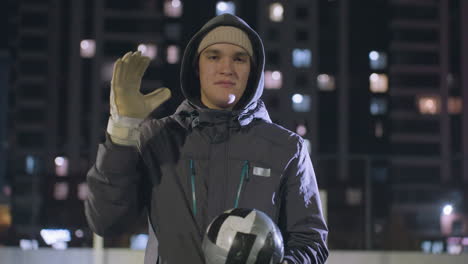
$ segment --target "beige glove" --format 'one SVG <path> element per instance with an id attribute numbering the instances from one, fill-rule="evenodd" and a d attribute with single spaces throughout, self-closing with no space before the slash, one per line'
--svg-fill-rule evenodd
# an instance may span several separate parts
<path id="1" fill-rule="evenodd" d="M 150 62 L 150 59 L 141 55 L 141 52 L 129 52 L 115 62 L 111 84 L 110 103 L 111 116 L 108 123 L 107 131 L 114 143 L 127 146 L 138 146 L 139 133 L 138 126 L 149 114 L 152 111 L 170 98 L 171 94 L 169 88 L 159 88 L 149 94 L 143 95 L 140 91 L 142 77 Z"/>

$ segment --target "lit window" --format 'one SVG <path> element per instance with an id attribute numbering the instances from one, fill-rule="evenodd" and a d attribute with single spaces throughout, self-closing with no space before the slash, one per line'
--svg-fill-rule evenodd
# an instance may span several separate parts
<path id="1" fill-rule="evenodd" d="M 310 111 L 311 101 L 310 95 L 296 94 L 295 93 L 292 97 L 292 107 L 295 112 L 306 112 Z"/>
<path id="2" fill-rule="evenodd" d="M 67 183 L 56 183 L 54 187 L 54 198 L 57 200 L 63 200 L 67 199 L 69 190 L 69 187 Z"/>
<path id="3" fill-rule="evenodd" d="M 386 68 L 387 64 L 387 57 L 386 53 L 382 52 L 372 51 L 369 54 L 369 58 L 370 68 L 373 70 L 381 70 Z"/>
<path id="4" fill-rule="evenodd" d="M 282 86 L 282 75 L 280 71 L 265 71 L 265 88 L 268 89 L 280 89 Z"/>
<path id="5" fill-rule="evenodd" d="M 423 241 L 421 244 L 422 251 L 425 253 L 431 253 L 432 243 L 433 242 L 429 241 L 425 240 L 427 241 Z"/>
<path id="6" fill-rule="evenodd" d="M 419 96 L 417 99 L 417 104 L 419 111 L 421 114 L 425 114 L 432 115 L 440 113 L 440 98 L 437 96 Z"/>
<path id="7" fill-rule="evenodd" d="M 371 98 L 370 107 L 370 113 L 373 115 L 382 115 L 387 113 L 387 101 L 383 98 Z"/>
<path id="8" fill-rule="evenodd" d="M 378 121 L 377 123 L 376 121 L 374 132 L 375 137 L 380 138 L 383 136 L 383 126 L 382 122 Z"/>
<path id="9" fill-rule="evenodd" d="M 463 244 L 461 245 L 468 246 L 468 237 L 465 237 L 463 238 L 461 243 Z"/>
<path id="10" fill-rule="evenodd" d="M 230 14 L 235 15 L 235 9 L 236 11 L 235 3 L 231 1 L 218 1 L 216 5 L 216 15 L 219 15 L 227 13 Z"/>
<path id="11" fill-rule="evenodd" d="M 370 79 L 370 88 L 371 92 L 376 93 L 384 93 L 388 91 L 388 78 L 386 74 L 382 74 L 372 73 L 370 76 L 369 81 Z"/>
<path id="12" fill-rule="evenodd" d="M 326 74 L 319 74 L 317 77 L 317 83 L 319 90 L 324 91 L 331 91 L 335 90 L 335 80 L 334 76 Z"/>
<path id="13" fill-rule="evenodd" d="M 303 124 L 298 124 L 300 125 L 297 125 L 296 129 L 296 133 L 301 136 L 302 136 L 302 137 L 306 135 L 307 131 L 307 127 Z"/>
<path id="14" fill-rule="evenodd" d="M 38 248 L 38 241 L 34 239 L 32 240 L 24 239 L 20 239 L 20 248 L 23 250 L 37 250 Z"/>
<path id="15" fill-rule="evenodd" d="M 167 62 L 170 64 L 175 64 L 179 62 L 179 48 L 175 45 L 169 45 L 167 48 Z"/>
<path id="16" fill-rule="evenodd" d="M 72 241 L 71 240 L 71 234 L 69 230 L 65 229 L 42 229 L 40 232 L 42 238 L 47 245 L 51 245 L 54 249 L 63 250 L 67 248 L 68 247 L 66 242 Z"/>
<path id="17" fill-rule="evenodd" d="M 64 157 L 59 157 L 61 156 L 57 157 L 56 157 L 54 161 L 55 163 L 55 172 L 57 176 L 67 176 L 68 174 L 68 159 Z"/>
<path id="18" fill-rule="evenodd" d="M 294 49 L 293 52 L 293 65 L 298 68 L 303 68 L 310 67 L 312 58 L 311 51 L 308 49 Z"/>
<path id="19" fill-rule="evenodd" d="M 156 45 L 152 44 L 139 44 L 137 50 L 141 52 L 143 56 L 150 57 L 148 58 L 153 59 L 156 57 L 157 53 L 157 49 Z"/>
<path id="20" fill-rule="evenodd" d="M 453 210 L 453 206 L 450 204 L 448 204 L 444 206 L 442 211 L 443 213 L 443 215 L 448 215 L 452 214 Z"/>
<path id="21" fill-rule="evenodd" d="M 283 21 L 283 17 L 284 11 L 283 5 L 279 3 L 274 3 L 270 5 L 269 10 L 269 14 L 270 20 L 274 21 L 275 22 L 279 22 Z"/>
<path id="22" fill-rule="evenodd" d="M 148 235 L 146 234 L 137 234 L 130 237 L 130 248 L 134 250 L 145 250 L 147 245 L 148 239 Z"/>
<path id="23" fill-rule="evenodd" d="M 2 189 L 3 195 L 5 195 L 6 197 L 10 197 L 12 193 L 12 189 L 11 186 L 7 185 L 5 185 L 5 187 L 4 185 Z"/>
<path id="24" fill-rule="evenodd" d="M 166 0 L 164 3 L 164 12 L 166 16 L 171 17 L 180 17 L 182 14 L 182 10 L 183 6 L 180 0 Z"/>
<path id="25" fill-rule="evenodd" d="M 63 241 L 67 242 L 71 240 L 71 235 L 69 230 L 65 229 L 42 229 L 40 232 L 42 238 L 47 245 L 51 245 L 58 242 L 63 242 Z"/>
<path id="26" fill-rule="evenodd" d="M 463 246 L 459 244 L 447 244 L 447 253 L 451 255 L 459 255 L 463 253 Z"/>
<path id="27" fill-rule="evenodd" d="M 292 98 L 292 100 L 294 104 L 298 104 L 302 103 L 304 99 L 303 95 L 299 94 L 294 94 Z"/>
<path id="28" fill-rule="evenodd" d="M 52 248 L 56 250 L 66 250 L 68 248 L 68 244 L 65 242 L 59 242 L 52 244 Z"/>
<path id="29" fill-rule="evenodd" d="M 75 232 L 75 236 L 79 238 L 83 238 L 84 237 L 84 233 L 83 230 L 79 229 L 78 228 Z"/>
<path id="30" fill-rule="evenodd" d="M 462 111 L 463 106 L 462 99 L 459 97 L 449 97 L 448 102 L 448 113 L 453 114 L 460 114 Z"/>
<path id="31" fill-rule="evenodd" d="M 86 199 L 88 195 L 88 187 L 87 183 L 83 182 L 83 183 L 78 184 L 77 188 L 77 195 L 80 200 L 86 200 Z"/>
<path id="32" fill-rule="evenodd" d="M 86 58 L 90 58 L 94 57 L 96 49 L 96 47 L 95 40 L 89 39 L 85 39 L 80 42 L 80 53 L 81 57 Z"/>
<path id="33" fill-rule="evenodd" d="M 432 252 L 430 253 L 435 254 L 439 254 L 443 253 L 444 249 L 444 243 L 441 241 L 434 241 L 432 245 Z"/>
<path id="34" fill-rule="evenodd" d="M 29 155 L 26 157 L 26 161 L 25 168 L 27 173 L 29 174 L 33 174 L 35 170 L 36 166 L 36 160 L 33 156 Z"/>
<path id="35" fill-rule="evenodd" d="M 355 206 L 360 205 L 362 202 L 362 191 L 361 189 L 353 188 L 347 188 L 346 191 L 346 201 L 348 205 Z"/>
<path id="36" fill-rule="evenodd" d="M 0 203 L 0 226 L 7 227 L 11 226 L 12 221 L 12 217 L 11 214 L 10 207 L 5 204 L 6 205 L 1 205 Z"/>

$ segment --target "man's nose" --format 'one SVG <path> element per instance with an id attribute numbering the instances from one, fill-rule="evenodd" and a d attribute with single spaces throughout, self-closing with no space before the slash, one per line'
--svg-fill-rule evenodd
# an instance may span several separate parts
<path id="1" fill-rule="evenodd" d="M 225 60 L 221 60 L 219 67 L 220 67 L 220 73 L 227 75 L 232 75 L 234 71 L 233 68 L 233 63 L 232 61 L 228 59 L 223 59 Z"/>

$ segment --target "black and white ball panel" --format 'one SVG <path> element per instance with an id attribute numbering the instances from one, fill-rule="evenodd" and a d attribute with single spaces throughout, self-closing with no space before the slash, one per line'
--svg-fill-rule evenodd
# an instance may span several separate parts
<path id="1" fill-rule="evenodd" d="M 220 231 L 221 227 L 225 222 L 227 218 L 231 216 L 231 217 L 236 216 L 242 218 L 244 218 L 252 212 L 253 211 L 249 209 L 239 208 L 235 208 L 237 209 L 232 209 L 227 211 L 220 215 L 212 222 L 208 228 L 208 237 L 212 242 L 216 243 L 216 240 Z"/>
<path id="2" fill-rule="evenodd" d="M 256 210 L 238 208 L 227 211 L 219 216 L 212 222 L 208 228 L 203 246 L 206 258 L 207 264 L 263 264 L 278 263 L 281 259 L 283 255 L 283 243 L 280 231 L 274 223 L 268 216 L 261 212 Z"/>

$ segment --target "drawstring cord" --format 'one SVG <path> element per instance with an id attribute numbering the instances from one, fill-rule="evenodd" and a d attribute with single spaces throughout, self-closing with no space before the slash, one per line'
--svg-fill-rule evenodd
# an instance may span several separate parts
<path id="1" fill-rule="evenodd" d="M 242 188 L 244 179 L 244 176 L 248 182 L 249 178 L 249 163 L 248 161 L 244 161 L 244 164 L 242 170 L 240 181 L 238 189 L 237 196 L 235 201 L 234 208 L 237 208 L 238 206 L 239 201 Z"/>
<path id="2" fill-rule="evenodd" d="M 193 212 L 195 216 L 197 212 L 196 202 L 196 198 L 195 183 L 195 169 L 193 160 L 190 160 L 190 171 L 191 177 L 192 195 L 192 200 Z"/>
<path id="3" fill-rule="evenodd" d="M 244 177 L 248 182 L 250 178 L 249 175 L 249 163 L 248 161 L 244 161 L 240 178 L 240 181 L 234 206 L 234 208 L 238 208 L 240 197 L 244 180 Z M 195 178 L 195 169 L 193 160 L 190 160 L 190 174 L 191 178 L 192 196 L 192 202 L 193 212 L 195 216 L 197 212 L 196 201 Z"/>

